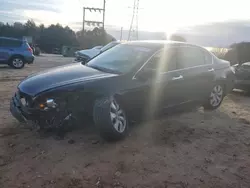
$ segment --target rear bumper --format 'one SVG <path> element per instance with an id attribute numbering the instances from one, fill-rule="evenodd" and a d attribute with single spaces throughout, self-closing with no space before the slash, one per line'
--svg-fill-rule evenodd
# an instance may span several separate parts
<path id="1" fill-rule="evenodd" d="M 25 63 L 32 64 L 33 63 L 35 58 L 33 54 L 31 57 L 25 57 Z"/>

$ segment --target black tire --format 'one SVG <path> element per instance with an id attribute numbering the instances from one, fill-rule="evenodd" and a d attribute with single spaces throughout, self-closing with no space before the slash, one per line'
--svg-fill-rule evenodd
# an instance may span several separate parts
<path id="1" fill-rule="evenodd" d="M 23 68 L 25 64 L 24 59 L 22 56 L 17 55 L 12 57 L 11 57 L 9 61 L 9 66 L 11 66 L 13 68 L 18 69 L 22 69 Z"/>
<path id="2" fill-rule="evenodd" d="M 210 94 L 204 105 L 203 105 L 205 110 L 214 110 L 218 108 L 221 104 L 225 95 L 225 87 L 223 87 L 223 85 L 219 83 L 215 84 L 211 92 L 210 93 Z M 221 88 L 218 91 L 218 92 L 215 97 L 211 96 L 214 94 L 215 94 L 215 88 Z M 212 98 L 216 98 L 217 98 L 215 103 L 211 102 L 213 101 Z M 220 90 L 221 92 L 221 93 L 219 92 Z M 217 99 L 219 98 L 220 100 Z"/>
<path id="3" fill-rule="evenodd" d="M 112 97 L 107 97 L 99 99 L 96 100 L 94 105 L 93 116 L 95 125 L 99 128 L 100 133 L 103 138 L 108 141 L 115 141 L 119 140 L 123 138 L 127 135 L 128 129 L 128 120 L 126 115 L 121 105 Z M 119 111 L 121 110 L 123 112 L 124 122 L 123 122 L 125 126 L 121 125 L 122 129 L 118 128 L 119 126 L 120 128 L 120 122 L 118 113 L 113 113 L 112 110 L 113 109 L 111 106 L 115 101 L 119 108 L 118 112 Z M 116 115 L 116 116 L 112 121 L 111 115 L 111 113 Z M 118 120 L 119 124 L 118 127 L 116 125 Z M 118 131 L 118 129 L 120 130 L 122 131 Z"/>

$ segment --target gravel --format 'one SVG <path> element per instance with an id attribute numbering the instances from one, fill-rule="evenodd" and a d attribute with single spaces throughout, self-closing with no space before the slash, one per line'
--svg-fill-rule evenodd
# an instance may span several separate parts
<path id="1" fill-rule="evenodd" d="M 9 110 L 9 99 L 15 91 L 20 80 L 33 73 L 53 67 L 70 63 L 73 59 L 55 55 L 42 54 L 41 58 L 37 56 L 33 65 L 27 65 L 23 70 L 15 70 L 4 66 L 0 67 L 0 184 L 1 188 L 22 188 L 26 187 L 43 188 L 118 187 L 163 187 L 204 187 L 243 187 L 249 187 L 250 183 L 250 97 L 241 92 L 233 92 L 225 98 L 221 107 L 214 111 L 204 111 L 202 107 L 192 111 L 163 116 L 148 122 L 135 123 L 131 128 L 130 136 L 119 142 L 113 143 L 99 142 L 100 138 L 93 125 L 83 123 L 73 131 L 67 134 L 63 140 L 56 140 L 51 136 L 40 138 L 36 132 L 26 129 L 11 116 Z"/>

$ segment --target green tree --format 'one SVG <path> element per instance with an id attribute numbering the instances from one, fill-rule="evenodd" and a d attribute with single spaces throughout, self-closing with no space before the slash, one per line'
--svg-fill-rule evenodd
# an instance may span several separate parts
<path id="1" fill-rule="evenodd" d="M 58 24 L 55 25 L 53 24 L 47 27 L 42 24 L 37 26 L 33 20 L 29 20 L 24 24 L 16 22 L 12 25 L 8 24 L 9 23 L 4 24 L 0 24 L 0 36 L 20 38 L 24 36 L 32 36 L 34 43 L 40 47 L 42 51 L 49 53 L 53 51 L 54 48 L 58 48 L 61 49 L 63 45 L 70 46 L 78 46 L 82 48 L 82 49 L 86 48 L 90 48 L 97 45 L 104 45 L 115 39 L 111 35 L 107 34 L 105 30 L 98 28 L 94 28 L 93 30 L 85 31 L 83 36 L 83 31 L 75 32 L 68 26 L 64 27 L 62 25 Z"/>
<path id="2" fill-rule="evenodd" d="M 99 45 L 104 45 L 114 40 L 115 40 L 114 37 L 108 34 L 107 33 L 106 31 L 101 28 L 99 28 L 95 27 L 92 31 L 90 30 L 84 32 L 84 35 L 82 35 L 83 31 L 77 32 L 77 38 L 81 47 L 81 48 L 85 49 L 86 48 L 90 48 Z"/>

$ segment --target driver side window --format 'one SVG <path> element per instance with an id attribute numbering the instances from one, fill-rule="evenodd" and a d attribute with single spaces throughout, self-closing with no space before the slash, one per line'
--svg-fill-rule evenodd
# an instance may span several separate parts
<path id="1" fill-rule="evenodd" d="M 150 69 L 164 73 L 165 72 L 176 70 L 176 49 L 174 48 L 170 48 L 166 50 L 162 50 L 154 55 L 145 66 L 146 69 Z"/>

